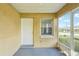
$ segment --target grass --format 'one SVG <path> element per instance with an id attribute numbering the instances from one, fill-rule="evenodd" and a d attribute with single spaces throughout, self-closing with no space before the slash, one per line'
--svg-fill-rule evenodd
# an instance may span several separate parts
<path id="1" fill-rule="evenodd" d="M 70 45 L 70 41 L 68 40 L 70 40 L 69 37 L 70 36 L 64 35 L 60 35 L 59 37 L 59 41 L 69 47 L 72 47 Z M 74 41 L 75 45 L 75 49 L 74 50 L 78 52 L 79 52 L 79 36 L 75 36 Z"/>
<path id="2" fill-rule="evenodd" d="M 76 40 L 75 38 L 75 51 L 79 52 L 79 39 Z"/>
<path id="3" fill-rule="evenodd" d="M 63 36 L 59 36 L 59 40 L 60 42 L 65 44 L 66 46 L 70 47 L 69 37 Z"/>

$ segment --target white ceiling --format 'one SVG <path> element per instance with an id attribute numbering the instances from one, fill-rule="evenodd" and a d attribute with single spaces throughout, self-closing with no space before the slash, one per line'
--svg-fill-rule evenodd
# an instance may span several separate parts
<path id="1" fill-rule="evenodd" d="M 16 8 L 17 11 L 21 13 L 55 13 L 61 9 L 65 4 L 66 3 L 12 3 L 11 5 L 15 8 Z"/>

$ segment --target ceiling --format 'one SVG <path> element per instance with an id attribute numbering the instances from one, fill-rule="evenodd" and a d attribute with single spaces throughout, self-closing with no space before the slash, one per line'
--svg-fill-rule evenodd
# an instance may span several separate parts
<path id="1" fill-rule="evenodd" d="M 11 4 L 15 9 L 16 7 L 16 10 L 20 13 L 55 13 L 61 9 L 65 4 L 66 3 L 13 3 Z"/>

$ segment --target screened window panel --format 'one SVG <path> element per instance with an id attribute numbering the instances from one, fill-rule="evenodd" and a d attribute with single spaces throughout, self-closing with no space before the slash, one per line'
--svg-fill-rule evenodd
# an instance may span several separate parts
<path id="1" fill-rule="evenodd" d="M 71 47 L 70 44 L 70 14 L 69 13 L 65 14 L 63 16 L 59 17 L 59 21 L 58 19 L 59 23 L 58 26 L 59 24 L 58 28 L 59 26 L 59 35 L 58 33 L 59 37 L 59 42 L 60 42 L 66 46 Z"/>
<path id="2" fill-rule="evenodd" d="M 73 13 L 74 25 L 74 40 L 75 46 L 74 44 L 75 48 L 74 46 L 76 52 L 78 52 L 79 53 L 79 9 L 77 10 Z M 78 54 L 78 55 L 79 55 L 79 54 Z"/>

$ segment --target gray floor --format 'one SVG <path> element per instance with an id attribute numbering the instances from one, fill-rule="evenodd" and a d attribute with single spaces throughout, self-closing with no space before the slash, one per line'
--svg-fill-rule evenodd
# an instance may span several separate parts
<path id="1" fill-rule="evenodd" d="M 61 51 L 55 48 L 35 48 L 29 47 L 25 48 L 25 46 L 23 46 L 13 55 L 16 56 L 65 56 L 65 54 L 61 53 Z"/>

